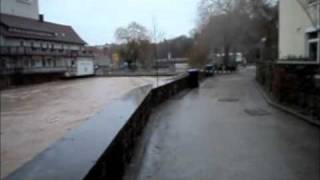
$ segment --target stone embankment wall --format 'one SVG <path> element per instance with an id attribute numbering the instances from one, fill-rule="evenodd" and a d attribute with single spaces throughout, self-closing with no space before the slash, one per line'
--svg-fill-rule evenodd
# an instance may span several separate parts
<path id="1" fill-rule="evenodd" d="M 84 123 L 78 128 L 72 131 L 63 138 L 51 146 L 32 160 L 6 178 L 11 180 L 26 179 L 40 180 L 45 179 L 58 179 L 62 180 L 77 179 L 114 179 L 112 180 L 122 179 L 123 175 L 135 152 L 135 148 L 146 125 L 153 109 L 162 103 L 183 90 L 197 87 L 200 79 L 204 78 L 203 72 L 186 75 L 164 85 L 154 88 L 143 87 L 137 90 L 135 95 L 129 96 L 115 102 L 107 107 L 101 112 Z"/>
<path id="2" fill-rule="evenodd" d="M 134 154 L 135 147 L 145 127 L 148 122 L 148 119 L 153 109 L 173 96 L 185 89 L 189 88 L 189 77 L 185 76 L 174 81 L 159 87 L 152 89 L 140 105 L 136 110 L 134 114 L 130 117 L 127 123 L 123 129 L 119 133 L 107 150 L 96 165 L 91 169 L 89 174 L 87 175 L 85 179 L 121 179 L 127 166 L 130 162 Z"/>

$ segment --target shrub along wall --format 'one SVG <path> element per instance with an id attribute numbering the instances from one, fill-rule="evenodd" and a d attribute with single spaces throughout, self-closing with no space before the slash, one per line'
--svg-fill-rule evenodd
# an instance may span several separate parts
<path id="1" fill-rule="evenodd" d="M 303 114 L 311 116 L 315 121 L 320 121 L 320 88 L 316 81 L 315 76 L 320 73 L 320 66 L 316 65 L 304 65 L 282 64 L 276 64 L 271 62 L 261 63 L 260 61 L 257 65 L 256 79 L 269 94 L 272 95 L 272 98 L 279 103 L 290 107 L 295 109 Z"/>

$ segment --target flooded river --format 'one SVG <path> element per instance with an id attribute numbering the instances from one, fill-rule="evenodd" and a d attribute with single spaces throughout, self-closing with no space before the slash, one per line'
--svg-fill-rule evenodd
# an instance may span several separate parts
<path id="1" fill-rule="evenodd" d="M 81 123 L 101 110 L 104 106 L 135 88 L 149 84 L 157 85 L 157 79 L 150 77 L 117 77 L 115 78 L 90 78 L 55 82 L 7 90 L 1 92 L 1 178 L 6 176 L 34 157 L 40 152 L 46 149 L 48 146 L 64 136 L 64 134 L 74 128 L 78 127 Z M 158 82 L 162 84 L 171 78 L 161 78 Z"/>

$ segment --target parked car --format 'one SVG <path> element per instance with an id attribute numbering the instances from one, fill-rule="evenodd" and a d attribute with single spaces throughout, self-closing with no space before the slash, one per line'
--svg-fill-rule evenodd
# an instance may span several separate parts
<path id="1" fill-rule="evenodd" d="M 215 71 L 215 66 L 212 64 L 208 64 L 205 66 L 205 70 L 206 76 L 213 76 Z"/>

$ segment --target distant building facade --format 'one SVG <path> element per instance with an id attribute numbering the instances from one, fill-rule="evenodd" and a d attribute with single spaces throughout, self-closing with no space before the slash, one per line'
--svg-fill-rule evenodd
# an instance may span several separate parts
<path id="1" fill-rule="evenodd" d="M 94 59 L 95 64 L 96 72 L 98 75 L 103 75 L 107 73 L 112 67 L 112 63 L 111 54 L 112 54 L 110 49 L 107 45 L 104 45 L 100 46 L 90 46 L 89 49 L 92 52 Z"/>
<path id="2" fill-rule="evenodd" d="M 210 53 L 208 58 L 210 63 L 219 65 L 224 63 L 225 55 L 225 53 L 212 53 L 214 52 Z M 235 52 L 237 53 L 229 53 L 229 61 L 234 62 L 238 64 L 246 64 L 246 60 L 244 56 L 243 57 L 243 53 L 239 52 Z"/>
<path id="3" fill-rule="evenodd" d="M 297 62 L 302 62 L 298 59 L 305 59 L 304 63 L 320 63 L 320 30 L 320 0 L 280 0 L 279 13 L 280 17 L 279 26 L 279 55 L 280 61 Z"/>
<path id="4" fill-rule="evenodd" d="M 155 60 L 153 67 L 153 68 L 158 69 L 170 71 L 179 72 L 188 72 L 186 71 L 190 68 L 189 63 L 189 59 L 187 58 L 175 58 L 167 57 L 169 58 L 159 59 Z"/>
<path id="5" fill-rule="evenodd" d="M 42 77 L 54 75 L 64 77 L 81 76 L 94 74 L 94 65 L 92 53 L 86 47 L 86 42 L 82 40 L 72 27 L 48 22 L 44 20 L 43 16 L 38 14 L 38 0 L 1 0 L 0 29 L 0 72 L 2 84 L 14 84 L 14 77 L 19 79 Z"/>
<path id="6" fill-rule="evenodd" d="M 37 20 L 39 16 L 39 5 L 38 0 L 0 0 L 0 12 L 1 14 L 5 14 L 23 17 L 28 18 L 35 19 Z"/>

